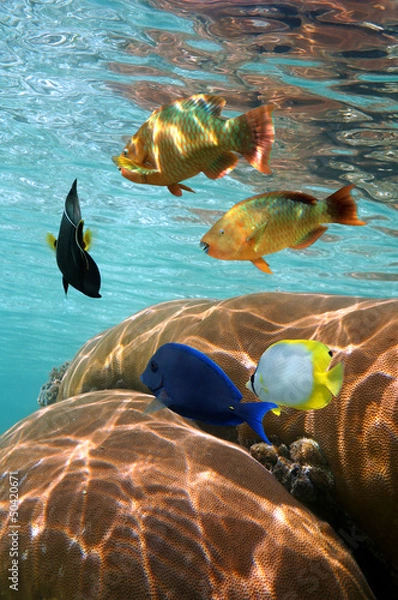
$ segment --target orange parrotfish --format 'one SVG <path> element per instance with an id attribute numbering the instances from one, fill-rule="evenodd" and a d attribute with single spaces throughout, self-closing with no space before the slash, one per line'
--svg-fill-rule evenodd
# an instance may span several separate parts
<path id="1" fill-rule="evenodd" d="M 249 163 L 263 173 L 270 174 L 268 162 L 274 140 L 274 128 L 272 120 L 273 105 L 263 105 L 237 117 L 228 119 L 221 117 L 221 112 L 226 102 L 224 98 L 213 95 L 200 94 L 185 98 L 181 98 L 162 106 L 153 112 L 148 119 L 133 136 L 120 155 L 112 158 L 124 177 L 134 182 L 168 187 L 169 191 L 176 196 L 182 196 L 182 190 L 194 191 L 180 182 L 203 172 L 210 179 L 221 178 L 232 170 L 238 162 L 238 153 L 244 156 Z"/>
<path id="2" fill-rule="evenodd" d="M 280 251 L 286 248 L 303 249 L 313 244 L 327 229 L 323 223 L 337 223 L 356 226 L 367 224 L 358 219 L 356 204 L 350 193 L 354 185 L 347 185 L 322 201 L 308 194 L 288 191 L 276 191 L 257 195 L 237 203 L 220 218 L 201 239 L 200 245 L 209 256 L 225 260 L 249 260 L 262 271 L 272 273 L 271 269 L 262 256 Z"/>

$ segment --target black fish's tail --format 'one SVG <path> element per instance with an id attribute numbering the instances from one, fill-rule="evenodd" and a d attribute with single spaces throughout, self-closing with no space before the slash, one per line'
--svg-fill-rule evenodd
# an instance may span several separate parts
<path id="1" fill-rule="evenodd" d="M 357 214 L 357 207 L 355 201 L 349 192 L 356 186 L 352 185 L 347 185 L 337 191 L 326 199 L 327 211 L 330 216 L 332 222 L 336 223 L 356 226 L 365 225 L 366 222 L 359 220 Z"/>

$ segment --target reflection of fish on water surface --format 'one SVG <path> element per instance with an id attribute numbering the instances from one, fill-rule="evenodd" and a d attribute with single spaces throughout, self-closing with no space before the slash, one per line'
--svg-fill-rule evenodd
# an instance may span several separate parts
<path id="1" fill-rule="evenodd" d="M 164 186 L 174 195 L 181 196 L 182 190 L 194 191 L 180 182 L 202 172 L 211 179 L 221 178 L 232 170 L 238 162 L 237 152 L 242 154 L 250 164 L 263 173 L 270 173 L 268 162 L 274 138 L 274 129 L 272 121 L 272 106 L 268 105 L 257 107 L 235 118 L 226 119 L 220 116 L 226 101 L 218 96 L 199 94 L 186 98 L 178 99 L 155 110 L 148 119 L 131 139 L 120 156 L 113 157 L 113 161 L 121 170 L 122 175 L 133 182 Z"/>
<path id="2" fill-rule="evenodd" d="M 233 383 L 220 367 L 204 354 L 189 346 L 177 343 L 166 343 L 159 348 L 149 361 L 140 379 L 152 392 L 156 397 L 145 410 L 146 414 L 166 407 L 187 418 L 196 420 L 215 425 L 227 425 L 232 426 L 247 422 L 250 426 L 265 442 L 269 443 L 262 424 L 263 417 L 271 408 L 277 408 L 276 404 L 268 402 L 240 403 L 242 395 Z"/>
<path id="3" fill-rule="evenodd" d="M 354 185 L 349 185 L 342 188 L 321 202 L 310 195 L 298 192 L 280 191 L 257 195 L 237 203 L 218 220 L 202 238 L 200 244 L 206 253 L 215 258 L 226 260 L 249 260 L 263 272 L 273 273 L 262 256 L 280 251 L 286 248 L 303 249 L 313 244 L 327 229 L 322 223 L 337 223 L 356 226 L 367 224 L 357 218 L 356 204 L 350 193 Z"/>
<path id="4" fill-rule="evenodd" d="M 333 353 L 327 346 L 314 340 L 282 340 L 271 345 L 261 356 L 257 366 L 246 386 L 250 390 L 263 401 L 274 402 L 279 406 L 271 410 L 276 414 L 280 414 L 280 407 L 290 407 L 302 410 L 310 410 L 322 408 L 328 404 L 333 396 L 337 396 L 341 389 L 343 381 L 343 363 L 338 363 L 332 369 L 327 370 L 332 360 Z"/>
<path id="5" fill-rule="evenodd" d="M 90 245 L 91 237 L 89 230 L 83 235 L 84 223 L 82 219 L 77 191 L 77 180 L 75 180 L 67 197 L 57 240 L 51 233 L 46 236 L 49 244 L 56 252 L 57 264 L 62 274 L 63 286 L 66 294 L 70 285 L 87 296 L 100 298 L 99 290 L 101 283 L 101 278 L 97 265 L 87 251 Z"/>

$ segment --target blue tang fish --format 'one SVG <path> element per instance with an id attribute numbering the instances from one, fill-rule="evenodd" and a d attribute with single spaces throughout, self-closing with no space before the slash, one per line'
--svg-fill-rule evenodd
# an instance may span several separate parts
<path id="1" fill-rule="evenodd" d="M 210 424 L 236 426 L 246 421 L 250 426 L 266 443 L 271 444 L 265 434 L 262 422 L 264 415 L 273 408 L 277 408 L 276 404 L 268 402 L 240 403 L 242 395 L 233 383 L 218 365 L 201 352 L 187 345 L 176 343 L 166 343 L 159 348 L 149 361 L 140 378 L 156 397 L 145 410 L 146 414 L 166 407 L 184 417 L 201 421 Z"/>
<path id="2" fill-rule="evenodd" d="M 102 297 L 99 293 L 101 278 L 97 265 L 87 251 L 91 238 L 89 230 L 83 236 L 83 229 L 84 223 L 82 219 L 77 191 L 77 180 L 75 180 L 66 199 L 59 232 L 58 240 L 51 234 L 47 234 L 47 242 L 56 252 L 57 264 L 62 274 L 63 286 L 66 294 L 70 285 L 87 296 L 97 298 Z"/>

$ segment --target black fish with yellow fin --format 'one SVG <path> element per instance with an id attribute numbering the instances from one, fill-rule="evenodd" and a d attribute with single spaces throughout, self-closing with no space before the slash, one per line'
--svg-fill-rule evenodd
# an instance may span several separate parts
<path id="1" fill-rule="evenodd" d="M 91 241 L 91 234 L 88 229 L 83 236 L 84 223 L 82 219 L 77 191 L 77 180 L 75 180 L 67 197 L 57 240 L 51 233 L 46 236 L 49 244 L 56 252 L 57 264 L 62 274 L 63 286 L 66 294 L 70 285 L 87 296 L 97 298 L 102 297 L 99 293 L 101 278 L 97 265 L 87 251 Z"/>

